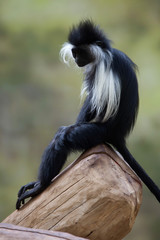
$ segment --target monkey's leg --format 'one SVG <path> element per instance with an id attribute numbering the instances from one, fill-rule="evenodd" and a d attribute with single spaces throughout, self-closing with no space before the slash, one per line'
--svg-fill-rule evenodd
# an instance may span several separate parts
<path id="1" fill-rule="evenodd" d="M 28 190 L 33 188 L 36 182 L 36 181 L 32 182 L 31 182 L 21 187 L 18 193 L 18 197 L 19 197 L 25 192 Z"/>
<path id="2" fill-rule="evenodd" d="M 39 174 L 38 178 L 42 185 L 48 185 L 54 177 L 58 174 L 62 167 L 65 162 L 68 155 L 71 151 L 81 151 L 86 150 L 101 143 L 103 143 L 107 140 L 109 140 L 109 133 L 106 129 L 106 125 L 99 123 L 81 123 L 73 125 L 67 127 L 63 127 L 59 134 L 59 131 L 55 138 L 49 145 L 45 151 L 42 160 L 39 170 Z"/>
<path id="3" fill-rule="evenodd" d="M 22 187 L 20 190 L 22 189 L 24 191 L 21 193 L 22 194 L 18 196 L 18 199 L 16 203 L 16 209 L 19 209 L 21 205 L 21 203 L 23 204 L 25 203 L 25 199 L 31 197 L 35 196 L 42 192 L 45 188 L 43 188 L 43 186 L 39 183 L 41 182 L 32 182 Z M 32 190 L 27 190 L 30 189 Z"/>
<path id="4" fill-rule="evenodd" d="M 21 205 L 21 203 L 24 204 L 24 200 L 27 198 L 32 197 L 38 194 L 44 190 L 49 184 L 51 180 L 52 179 L 48 179 L 47 175 L 45 178 L 47 180 L 43 182 L 38 180 L 39 181 L 31 182 L 21 187 L 18 193 L 18 199 L 16 205 L 16 209 L 19 209 Z M 47 156 L 48 154 L 52 159 L 52 153 L 54 152 L 49 150 L 55 147 L 54 146 L 55 143 L 58 139 L 66 127 L 61 127 L 56 134 L 54 138 L 46 149 L 42 157 L 42 161 L 41 165 L 43 165 L 43 162 L 46 162 L 45 165 L 49 167 L 51 167 L 47 165 Z M 46 174 L 51 175 L 50 170 L 54 170 L 52 169 L 48 169 L 47 171 L 46 169 Z M 45 173 L 44 174 L 45 176 Z"/>
<path id="5" fill-rule="evenodd" d="M 34 196 L 43 191 L 50 183 L 53 178 L 58 174 L 66 160 L 68 154 L 72 151 L 77 150 L 79 151 L 88 149 L 101 143 L 104 143 L 106 139 L 105 136 L 106 128 L 103 124 L 93 123 L 87 123 L 83 124 L 78 124 L 72 125 L 68 127 L 63 127 L 59 130 L 54 138 L 46 149 L 43 155 L 41 164 L 39 170 L 38 180 L 31 190 L 27 191 L 21 191 L 16 206 L 18 210 L 21 204 L 26 198 Z M 28 190 L 27 187 L 26 185 L 26 190 Z"/>

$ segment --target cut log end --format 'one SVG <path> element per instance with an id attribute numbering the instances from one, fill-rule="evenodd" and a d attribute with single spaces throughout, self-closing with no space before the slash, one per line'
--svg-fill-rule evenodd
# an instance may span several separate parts
<path id="1" fill-rule="evenodd" d="M 142 200 L 142 185 L 140 180 L 130 168 L 109 146 L 103 145 L 99 145 L 83 154 L 65 170 L 54 179 L 52 184 L 42 193 L 36 197 L 32 199 L 18 211 L 14 212 L 3 221 L 4 222 L 26 227 L 50 230 L 66 232 L 82 237 L 91 239 L 108 240 L 121 240 L 132 228 Z"/>

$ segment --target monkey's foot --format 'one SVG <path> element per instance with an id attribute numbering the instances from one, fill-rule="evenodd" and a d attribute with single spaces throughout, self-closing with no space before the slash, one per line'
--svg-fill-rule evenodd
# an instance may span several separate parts
<path id="1" fill-rule="evenodd" d="M 26 199 L 30 197 L 33 197 L 37 195 L 43 191 L 46 187 L 42 185 L 39 181 L 35 182 L 32 182 L 25 185 L 21 187 L 18 193 L 18 199 L 16 203 L 16 209 L 18 209 L 18 211 L 21 206 L 22 203 L 22 206 L 25 202 L 25 198 Z"/>

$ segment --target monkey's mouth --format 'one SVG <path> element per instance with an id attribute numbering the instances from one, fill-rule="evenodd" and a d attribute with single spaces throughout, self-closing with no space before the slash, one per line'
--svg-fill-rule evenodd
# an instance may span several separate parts
<path id="1" fill-rule="evenodd" d="M 79 67 L 83 67 L 89 63 L 86 63 L 78 61 L 75 60 L 75 61 L 78 66 Z"/>

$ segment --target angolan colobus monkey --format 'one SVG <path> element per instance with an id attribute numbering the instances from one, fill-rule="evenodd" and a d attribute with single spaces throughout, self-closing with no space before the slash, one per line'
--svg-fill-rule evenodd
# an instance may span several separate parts
<path id="1" fill-rule="evenodd" d="M 82 150 L 86 150 L 99 144 L 108 143 L 114 147 L 120 152 L 124 159 L 136 173 L 160 202 L 160 190 L 152 180 L 135 160 L 126 147 L 125 139 L 132 129 L 136 119 L 139 99 L 138 94 L 138 87 L 136 75 L 136 65 L 122 52 L 111 47 L 111 42 L 105 35 L 98 26 L 94 25 L 90 20 L 83 21 L 77 26 L 72 28 L 69 34 L 68 42 L 64 44 L 60 52 L 63 59 L 66 63 L 72 58 L 78 66 L 83 68 L 84 72 L 84 78 L 82 94 L 86 93 L 86 98 L 75 124 L 65 127 L 61 127 L 58 131 L 55 136 L 46 149 L 43 155 L 39 171 L 38 180 L 21 187 L 18 196 L 16 207 L 18 210 L 26 198 L 35 196 L 41 192 L 49 185 L 51 181 L 60 171 L 68 155 L 71 151 Z"/>

